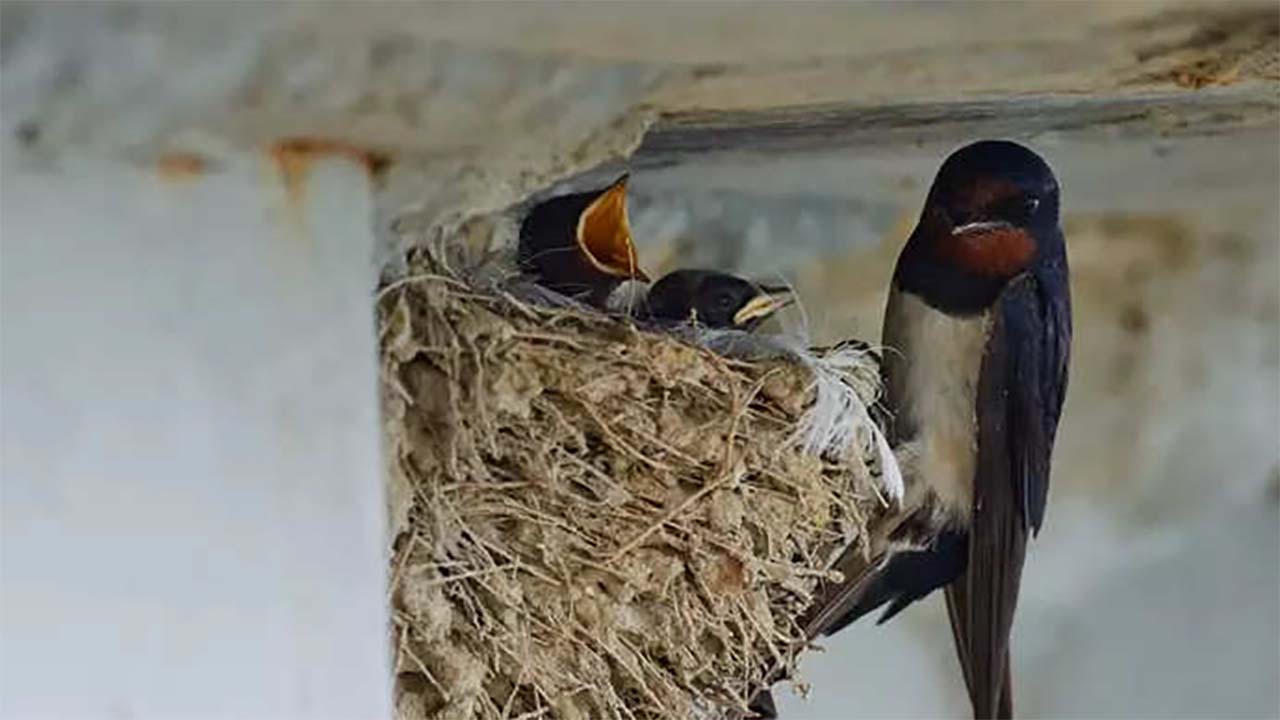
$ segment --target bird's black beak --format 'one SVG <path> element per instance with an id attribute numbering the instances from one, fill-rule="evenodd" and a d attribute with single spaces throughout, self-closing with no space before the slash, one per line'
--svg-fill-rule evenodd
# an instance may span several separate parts
<path id="1" fill-rule="evenodd" d="M 736 312 L 732 319 L 734 326 L 743 326 L 752 322 L 765 319 L 794 302 L 795 296 L 790 287 L 781 286 L 761 286 L 757 295 L 753 297 Z"/>

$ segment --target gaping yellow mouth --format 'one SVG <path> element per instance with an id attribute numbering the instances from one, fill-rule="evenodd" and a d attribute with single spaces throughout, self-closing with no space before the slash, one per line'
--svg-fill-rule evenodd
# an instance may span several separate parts
<path id="1" fill-rule="evenodd" d="M 775 290 L 763 290 L 740 308 L 732 318 L 733 324 L 737 326 L 745 325 L 753 320 L 766 318 L 795 301 L 795 297 L 789 289 L 779 289 Z"/>
<path id="2" fill-rule="evenodd" d="M 648 281 L 648 277 L 639 267 L 638 258 L 630 232 L 626 203 L 627 176 L 623 176 L 590 204 L 580 216 L 576 230 L 576 239 L 580 249 L 595 268 L 608 275 Z"/>

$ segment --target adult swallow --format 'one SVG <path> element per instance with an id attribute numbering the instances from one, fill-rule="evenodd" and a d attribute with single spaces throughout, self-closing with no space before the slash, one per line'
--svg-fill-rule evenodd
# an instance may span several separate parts
<path id="1" fill-rule="evenodd" d="M 1051 168 L 1035 152 L 1010 141 L 982 141 L 956 150 L 940 168 L 919 220 L 897 262 L 885 314 L 882 374 L 891 417 L 886 430 L 907 474 L 903 511 L 871 550 L 879 556 L 825 597 L 806 625 L 812 634 L 832 634 L 871 610 L 887 605 L 880 623 L 940 587 L 944 588 L 953 636 L 975 718 L 1013 717 L 1009 641 L 1028 538 L 1037 534 L 1045 515 L 1051 453 L 1065 395 L 1072 323 L 1066 250 L 1059 224 L 1059 187 Z M 847 569 L 859 563 L 851 555 L 836 564 Z"/>
<path id="2" fill-rule="evenodd" d="M 611 292 L 624 281 L 631 279 L 648 281 L 640 267 L 630 231 L 626 205 L 627 175 L 623 176 L 605 188 L 551 198 L 532 208 L 521 223 L 516 259 L 521 270 L 531 276 L 540 284 L 564 295 L 602 307 Z"/>
<path id="3" fill-rule="evenodd" d="M 750 332 L 779 310 L 793 302 L 794 296 L 790 288 L 758 284 L 737 276 L 717 271 L 698 269 L 680 269 L 667 274 L 649 288 L 641 307 L 641 313 L 649 319 L 662 323 L 689 323 L 717 329 L 735 329 Z"/>

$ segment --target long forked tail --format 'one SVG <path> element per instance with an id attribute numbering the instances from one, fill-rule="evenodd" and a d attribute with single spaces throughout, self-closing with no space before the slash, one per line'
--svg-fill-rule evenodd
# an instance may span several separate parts
<path id="1" fill-rule="evenodd" d="M 1004 719 L 1013 719 L 1013 707 L 1012 690 L 1013 686 L 1011 674 L 1011 660 L 1006 649 L 1004 664 L 1005 662 L 1005 669 L 1000 697 L 996 717 Z"/>
<path id="2" fill-rule="evenodd" d="M 990 633 L 991 627 L 979 628 L 979 636 L 974 636 L 973 610 L 983 608 L 974 608 L 966 590 L 966 578 L 962 577 L 946 588 L 946 600 L 958 657 L 971 703 L 974 720 L 1009 720 L 1013 719 L 1012 670 L 1006 633 L 1001 643 L 998 634 L 994 638 Z M 977 625 L 987 625 L 980 620 Z"/>

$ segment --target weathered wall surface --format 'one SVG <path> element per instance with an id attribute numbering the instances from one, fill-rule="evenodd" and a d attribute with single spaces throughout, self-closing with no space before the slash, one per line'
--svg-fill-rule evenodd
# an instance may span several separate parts
<path id="1" fill-rule="evenodd" d="M 1280 580 L 1275 481 L 1280 455 L 1280 241 L 1277 100 L 1279 13 L 1272 4 L 1090 3 L 969 5 L 762 5 L 740 13 L 718 5 L 437 5 L 5 4 L 0 19 L 0 121 L 3 543 L 1 708 L 6 716 L 167 717 L 179 714 L 370 718 L 385 713 L 381 567 L 369 288 L 399 246 L 573 174 L 634 150 L 633 220 L 649 270 L 696 262 L 790 277 L 801 289 L 814 338 L 876 334 L 885 280 L 937 163 L 950 147 L 977 136 L 1016 136 L 1040 148 L 1062 175 L 1078 310 L 1078 345 L 1048 527 L 1034 548 L 1017 632 L 1020 704 L 1032 715 L 1275 716 L 1279 711 Z M 964 715 L 940 604 L 884 628 L 855 627 L 810 664 L 811 702 L 786 700 L 789 717 Z"/>

